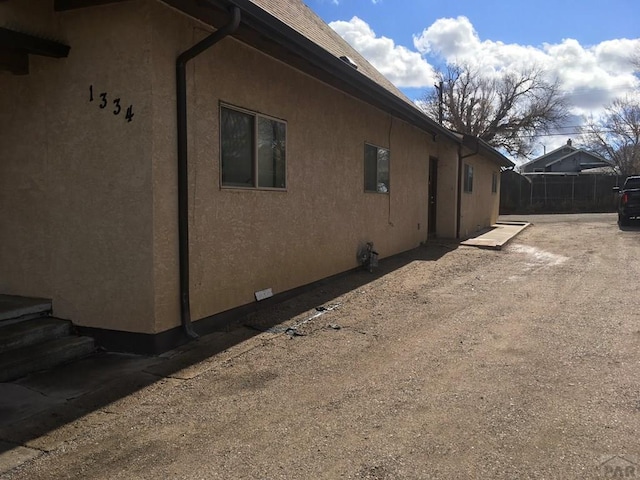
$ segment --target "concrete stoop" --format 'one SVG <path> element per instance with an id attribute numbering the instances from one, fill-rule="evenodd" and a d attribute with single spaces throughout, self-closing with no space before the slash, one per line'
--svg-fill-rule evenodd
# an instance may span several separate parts
<path id="1" fill-rule="evenodd" d="M 51 300 L 40 298 L 24 297 L 12 295 L 4 295 L 0 294 L 0 326 L 25 320 L 25 319 L 34 318 L 50 315 L 52 311 L 52 304 Z"/>
<path id="2" fill-rule="evenodd" d="M 509 242 L 525 229 L 532 225 L 527 222 L 512 222 L 498 222 L 489 229 L 461 242 L 461 245 L 500 250 Z"/>
<path id="3" fill-rule="evenodd" d="M 75 335 L 70 321 L 51 317 L 51 302 L 45 299 L 35 299 L 4 295 L 0 295 L 0 382 L 11 381 L 37 371 L 46 369 L 91 355 L 96 349 L 94 340 L 89 337 L 83 337 Z"/>

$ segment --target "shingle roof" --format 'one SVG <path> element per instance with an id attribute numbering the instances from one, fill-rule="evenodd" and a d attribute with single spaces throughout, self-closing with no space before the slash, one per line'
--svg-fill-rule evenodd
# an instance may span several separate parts
<path id="1" fill-rule="evenodd" d="M 358 71 L 384 88 L 413 106 L 413 102 L 408 98 L 382 74 L 376 69 L 356 50 L 306 5 L 300 0 L 249 0 L 253 3 L 298 32 L 299 33 L 336 57 L 347 56 L 355 62 Z"/>
<path id="2" fill-rule="evenodd" d="M 520 166 L 524 167 L 532 165 L 535 163 L 539 162 L 544 159 L 552 157 L 560 151 L 564 149 L 569 150 L 573 153 L 579 150 L 575 147 L 570 145 L 564 144 L 563 145 L 551 151 L 525 163 Z"/>
<path id="3" fill-rule="evenodd" d="M 239 9 L 241 16 L 239 28 L 232 34 L 235 38 L 316 78 L 415 126 L 435 136 L 440 135 L 460 144 L 460 139 L 450 130 L 439 124 L 423 112 L 395 86 L 308 7 L 300 0 L 161 0 L 177 9 L 217 28 L 226 25 L 230 18 L 229 8 Z M 358 66 L 357 70 L 342 60 L 343 56 L 349 57 Z"/>
<path id="4" fill-rule="evenodd" d="M 585 155 L 594 159 L 594 162 L 581 162 L 581 165 L 591 165 L 606 166 L 610 165 L 610 162 L 598 155 L 592 152 L 565 144 L 557 148 L 550 152 L 525 163 L 520 166 L 521 169 L 529 168 L 533 168 L 540 164 L 540 168 L 549 166 L 560 162 L 574 155 Z M 557 156 L 558 153 L 564 150 L 568 151 L 563 155 Z"/>

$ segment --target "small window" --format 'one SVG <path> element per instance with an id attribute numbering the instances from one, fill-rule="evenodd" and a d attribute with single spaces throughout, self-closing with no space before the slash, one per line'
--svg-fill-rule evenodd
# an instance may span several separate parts
<path id="1" fill-rule="evenodd" d="M 222 105 L 220 124 L 221 148 L 221 182 L 223 187 L 263 188 L 268 189 L 286 189 L 286 122 L 252 112 L 234 109 Z"/>
<path id="2" fill-rule="evenodd" d="M 471 165 L 465 164 L 464 167 L 464 192 L 469 193 L 473 192 L 473 168 Z"/>
<path id="3" fill-rule="evenodd" d="M 492 175 L 492 181 L 491 192 L 495 194 L 496 192 L 497 194 L 498 184 L 498 174 L 497 172 L 493 172 Z"/>
<path id="4" fill-rule="evenodd" d="M 389 177 L 390 167 L 390 153 L 388 149 L 377 147 L 369 144 L 365 144 L 364 167 L 364 188 L 366 192 L 389 193 L 390 189 Z"/>

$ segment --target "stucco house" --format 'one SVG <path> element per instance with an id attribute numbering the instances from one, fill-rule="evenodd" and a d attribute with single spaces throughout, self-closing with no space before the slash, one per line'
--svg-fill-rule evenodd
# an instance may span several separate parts
<path id="1" fill-rule="evenodd" d="M 520 166 L 522 174 L 567 173 L 578 173 L 599 168 L 607 167 L 611 167 L 610 163 L 595 153 L 582 149 L 577 148 L 572 145 L 572 140 L 568 139 L 566 144 L 550 152 Z"/>
<path id="2" fill-rule="evenodd" d="M 52 299 L 55 316 L 67 319 L 109 349 L 154 353 L 166 350 L 193 334 L 226 322 L 231 314 L 267 295 L 277 295 L 357 267 L 357 251 L 371 241 L 382 258 L 417 247 L 431 235 L 459 239 L 496 221 L 499 207 L 500 169 L 513 164 L 482 141 L 447 130 L 429 118 L 299 0 L 7 0 L 0 5 L 0 294 Z"/>

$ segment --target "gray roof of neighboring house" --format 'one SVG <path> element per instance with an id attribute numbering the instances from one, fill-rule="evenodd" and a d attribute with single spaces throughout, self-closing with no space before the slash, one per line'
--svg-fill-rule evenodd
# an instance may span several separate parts
<path id="1" fill-rule="evenodd" d="M 565 144 L 550 152 L 521 165 L 521 169 L 533 166 L 535 163 L 545 167 L 559 162 L 577 154 L 583 154 L 593 158 L 594 161 L 589 163 L 582 162 L 582 164 L 587 165 L 603 166 L 610 165 L 608 161 L 596 154 L 583 149 L 576 148 L 569 144 Z M 566 149 L 569 150 L 566 154 L 559 156 L 556 155 Z"/>
<path id="2" fill-rule="evenodd" d="M 592 166 L 596 167 L 610 165 L 610 163 L 604 159 L 597 155 L 592 153 L 585 150 L 578 149 L 565 155 L 560 157 L 545 164 L 545 166 L 549 166 L 560 162 L 566 159 L 578 154 L 585 155 L 592 158 L 594 160 L 590 162 L 581 161 L 580 163 L 581 167 L 587 167 Z"/>

